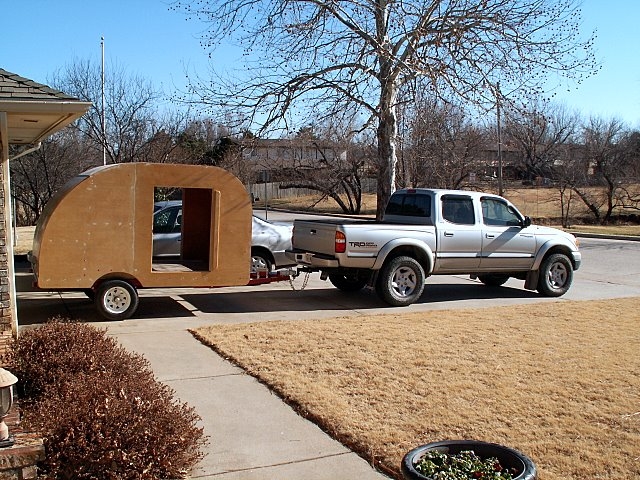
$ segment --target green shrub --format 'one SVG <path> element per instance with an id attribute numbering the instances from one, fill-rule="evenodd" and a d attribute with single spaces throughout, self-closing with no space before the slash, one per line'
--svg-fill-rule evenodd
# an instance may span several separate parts
<path id="1" fill-rule="evenodd" d="M 197 425 L 200 419 L 192 408 L 175 400 L 173 391 L 167 386 L 156 381 L 147 361 L 141 356 L 127 352 L 103 331 L 89 325 L 56 321 L 24 332 L 14 344 L 10 357 L 13 369 L 24 387 L 27 402 L 23 412 L 25 425 L 42 433 L 46 450 L 46 459 L 39 467 L 46 479 L 165 479 L 183 477 L 202 457 L 201 448 L 207 443 L 202 430 Z"/>

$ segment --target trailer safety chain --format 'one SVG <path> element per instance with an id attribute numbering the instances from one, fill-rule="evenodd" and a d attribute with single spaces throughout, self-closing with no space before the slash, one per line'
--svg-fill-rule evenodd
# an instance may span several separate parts
<path id="1" fill-rule="evenodd" d="M 297 289 L 293 283 L 293 279 L 297 277 L 298 275 L 293 276 L 289 275 L 289 282 L 291 287 L 293 291 L 300 291 L 304 290 L 307 286 L 309 281 L 310 275 L 310 271 L 306 271 L 304 277 L 303 282 L 301 288 Z"/>

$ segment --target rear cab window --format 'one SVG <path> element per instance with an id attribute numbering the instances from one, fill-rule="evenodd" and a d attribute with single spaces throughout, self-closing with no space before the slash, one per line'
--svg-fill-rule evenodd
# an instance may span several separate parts
<path id="1" fill-rule="evenodd" d="M 385 211 L 385 218 L 392 217 L 412 217 L 420 219 L 420 223 L 431 224 L 431 196 L 427 194 L 415 192 L 405 192 L 392 195 Z"/>
<path id="2" fill-rule="evenodd" d="M 444 220 L 450 223 L 461 225 L 474 225 L 476 221 L 472 197 L 464 196 L 465 195 L 444 195 L 441 197 L 442 215 Z"/>

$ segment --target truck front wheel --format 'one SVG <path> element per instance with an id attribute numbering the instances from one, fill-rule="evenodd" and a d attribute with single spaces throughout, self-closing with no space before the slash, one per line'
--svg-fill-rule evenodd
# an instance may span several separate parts
<path id="1" fill-rule="evenodd" d="M 541 264 L 537 291 L 545 296 L 554 297 L 561 296 L 567 292 L 571 285 L 573 277 L 573 270 L 572 263 L 566 255 L 560 254 L 551 254 Z"/>
<path id="2" fill-rule="evenodd" d="M 406 306 L 411 304 L 418 300 L 422 294 L 424 289 L 425 274 L 421 265 L 413 258 L 404 256 L 400 256 L 392 259 L 386 263 L 380 271 L 376 285 L 377 294 L 388 304 L 394 306 Z"/>
<path id="3" fill-rule="evenodd" d="M 138 306 L 138 295 L 135 287 L 128 282 L 123 280 L 109 280 L 100 284 L 97 289 L 95 299 L 95 303 L 99 314 L 105 318 L 111 320 L 123 320 L 132 316 L 135 312 Z"/>

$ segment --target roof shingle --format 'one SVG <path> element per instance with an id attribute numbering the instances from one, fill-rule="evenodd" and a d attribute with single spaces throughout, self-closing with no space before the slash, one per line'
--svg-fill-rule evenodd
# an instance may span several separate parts
<path id="1" fill-rule="evenodd" d="M 59 101 L 81 101 L 76 98 L 42 84 L 36 82 L 0 68 L 0 101 L 4 100 L 15 101 L 44 101 L 48 100 Z"/>

